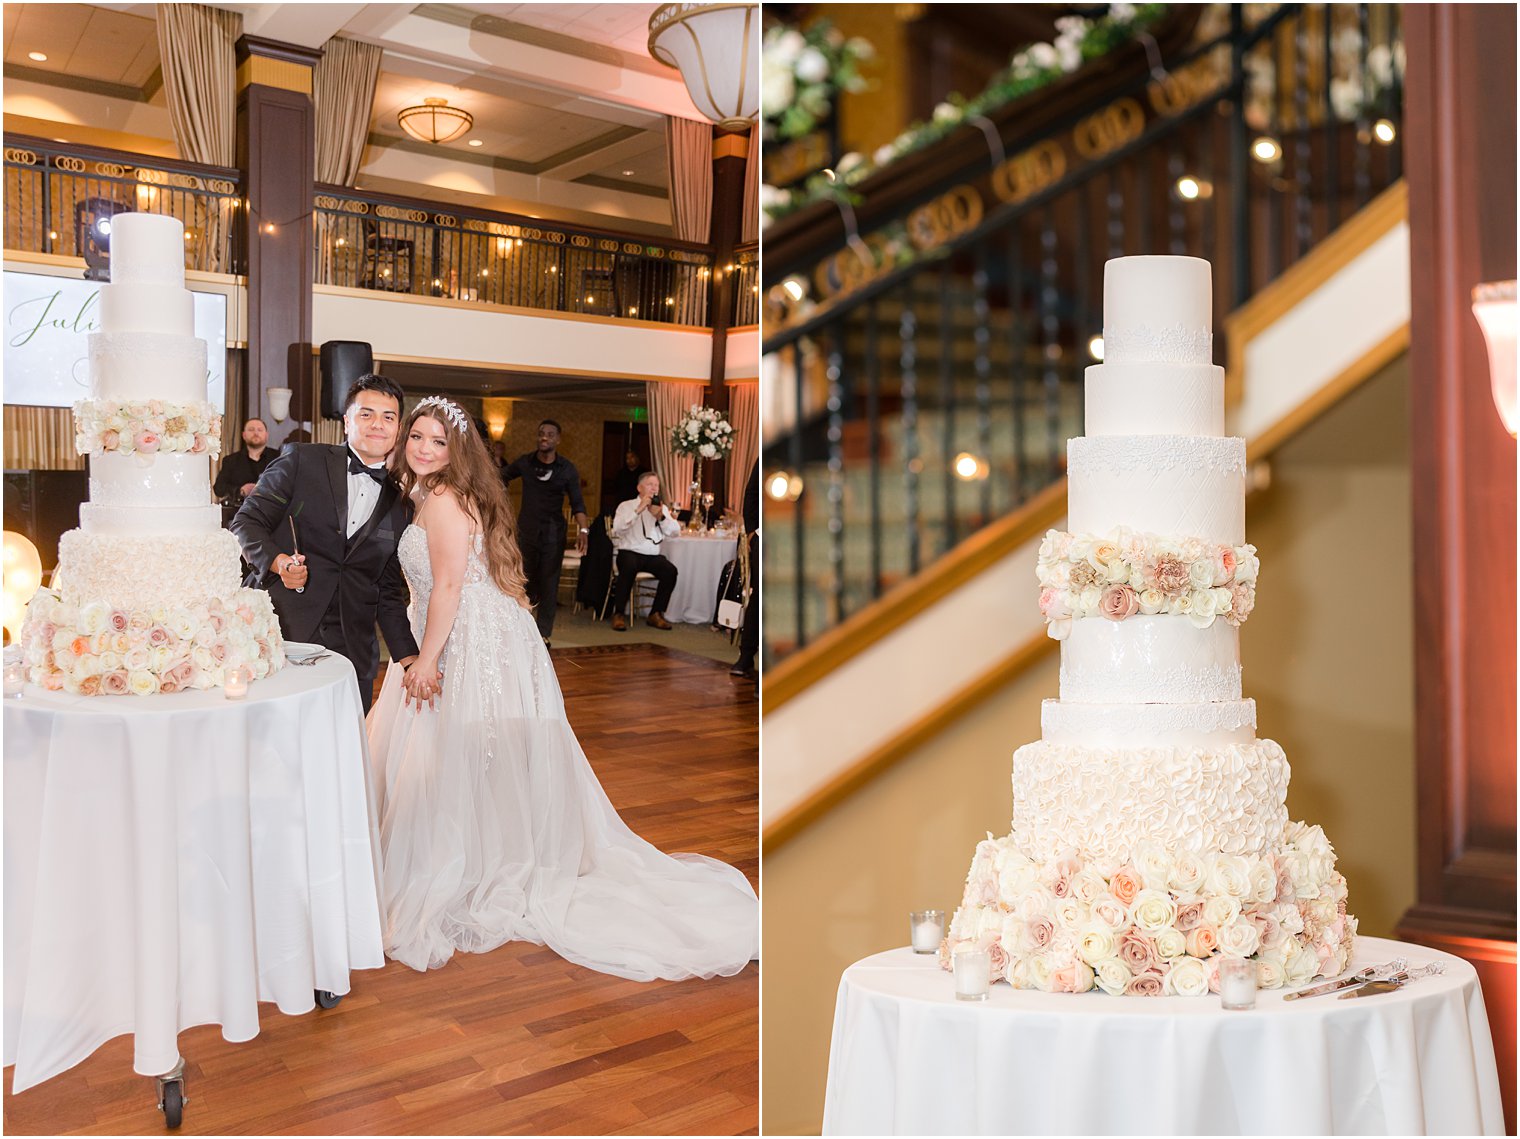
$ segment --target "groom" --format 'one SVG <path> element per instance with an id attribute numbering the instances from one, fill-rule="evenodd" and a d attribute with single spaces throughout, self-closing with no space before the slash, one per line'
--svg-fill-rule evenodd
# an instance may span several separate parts
<path id="1" fill-rule="evenodd" d="M 377 620 L 392 658 L 408 667 L 419 653 L 406 614 L 408 594 L 396 552 L 400 538 L 412 509 L 385 464 L 399 436 L 403 392 L 395 380 L 369 373 L 356 381 L 348 393 L 344 416 L 346 445 L 298 444 L 289 447 L 268 467 L 234 518 L 230 527 L 253 571 L 247 585 L 268 589 L 286 640 L 317 643 L 348 658 L 356 670 L 362 707 L 369 712 L 378 665 Z"/>

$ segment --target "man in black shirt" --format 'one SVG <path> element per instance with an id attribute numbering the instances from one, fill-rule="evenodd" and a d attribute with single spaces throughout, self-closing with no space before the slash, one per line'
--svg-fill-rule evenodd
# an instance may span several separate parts
<path id="1" fill-rule="evenodd" d="M 261 475 L 277 456 L 275 452 L 267 448 L 268 434 L 266 424 L 256 416 L 245 423 L 242 430 L 243 447 L 229 455 L 223 460 L 214 484 L 214 496 L 233 511 L 252 493 Z"/>
<path id="2" fill-rule="evenodd" d="M 640 474 L 647 469 L 647 464 L 643 464 L 637 452 L 630 449 L 625 454 L 624 467 L 615 473 L 611 481 L 611 488 L 605 504 L 606 512 L 610 515 L 621 502 L 638 497 L 638 483 Z"/>
<path id="3" fill-rule="evenodd" d="M 552 634 L 566 534 L 563 504 L 568 495 L 578 530 L 575 551 L 584 556 L 589 531 L 578 471 L 572 462 L 556 453 L 561 431 L 559 423 L 546 419 L 537 426 L 537 452 L 522 455 L 502 469 L 503 480 L 508 483 L 517 478 L 524 480 L 518 516 L 518 539 L 523 556 L 529 599 L 535 606 L 536 622 L 546 643 Z"/>

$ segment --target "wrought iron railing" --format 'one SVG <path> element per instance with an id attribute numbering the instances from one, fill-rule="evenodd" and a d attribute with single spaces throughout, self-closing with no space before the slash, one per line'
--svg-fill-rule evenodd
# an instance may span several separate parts
<path id="1" fill-rule="evenodd" d="M 1215 264 L 1215 325 L 1401 174 L 1399 15 L 1395 5 L 1289 5 L 1266 8 L 1215 5 L 1206 11 L 1190 47 L 1102 62 L 1113 78 L 1084 104 L 1041 120 L 1015 105 L 973 163 L 946 170 L 928 150 L 895 187 L 890 169 L 861 186 L 861 232 L 845 241 L 847 211 L 813 210 L 773 224 L 766 232 L 764 374 L 775 383 L 765 407 L 767 649 L 773 659 L 796 650 L 1062 475 L 1065 438 L 1081 432 L 1083 369 L 1101 358 L 1102 266 L 1106 258 L 1139 253 L 1190 254 Z M 966 139 L 952 136 L 938 146 L 970 154 Z M 895 201 L 890 213 L 870 207 L 873 196 Z"/>
<path id="2" fill-rule="evenodd" d="M 757 242 L 740 248 L 735 254 L 732 271 L 734 275 L 733 310 L 730 319 L 730 327 L 758 325 L 760 310 L 760 250 Z"/>
<path id="3" fill-rule="evenodd" d="M 707 325 L 712 285 L 711 253 L 707 246 L 603 233 L 526 218 L 322 186 L 316 195 L 316 283 L 545 310 L 688 325 Z"/>
<path id="4" fill-rule="evenodd" d="M 118 212 L 152 212 L 176 216 L 185 226 L 186 268 L 215 273 L 240 273 L 235 235 L 241 218 L 240 173 L 236 169 L 207 166 L 92 147 L 60 146 L 38 139 L 7 134 L 4 149 L 4 248 L 83 257 L 99 233 L 96 223 Z"/>

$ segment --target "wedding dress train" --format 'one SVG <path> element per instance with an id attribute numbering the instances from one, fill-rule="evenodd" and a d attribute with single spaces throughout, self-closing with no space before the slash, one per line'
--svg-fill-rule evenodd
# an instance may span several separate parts
<path id="1" fill-rule="evenodd" d="M 513 939 L 538 943 L 587 968 L 636 980 L 724 976 L 739 972 L 758 950 L 758 902 L 743 873 L 708 856 L 661 853 L 625 825 L 603 791 L 565 716 L 562 693 L 531 613 L 497 587 L 487 571 L 476 537 L 458 609 L 441 661 L 444 689 L 435 709 L 405 706 L 400 667 L 392 663 L 369 721 L 369 741 L 380 813 L 387 956 L 420 970 L 443 965 L 455 951 L 484 952 Z M 432 585 L 426 530 L 411 524 L 401 538 L 398 554 L 412 592 L 412 624 L 420 645 Z M 678 748 L 678 740 L 666 737 L 652 746 Z"/>

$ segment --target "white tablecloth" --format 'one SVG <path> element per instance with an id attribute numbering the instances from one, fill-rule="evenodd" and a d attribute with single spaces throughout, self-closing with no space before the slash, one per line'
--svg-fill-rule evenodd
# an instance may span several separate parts
<path id="1" fill-rule="evenodd" d="M 677 568 L 680 573 L 665 616 L 673 622 L 711 624 L 716 606 L 716 591 L 723 566 L 737 555 L 737 539 L 734 535 L 697 537 L 684 535 L 664 539 L 659 549 Z"/>
<path id="2" fill-rule="evenodd" d="M 1326 996 L 1284 1003 L 1281 991 L 1261 991 L 1255 1011 L 1225 1012 L 1216 998 L 1115 998 L 1096 992 L 1077 996 L 1015 990 L 999 983 L 985 1004 L 955 1001 L 951 976 L 938 968 L 934 955 L 918 956 L 905 948 L 872 956 L 846 969 L 839 990 L 831 1045 L 823 1134 L 1504 1134 L 1503 1119 L 1492 1040 L 1474 968 L 1457 958 L 1418 946 L 1358 938 L 1355 968 L 1403 955 L 1413 964 L 1442 959 L 1448 972 L 1414 982 L 1404 991 L 1349 1001 Z"/>
<path id="3" fill-rule="evenodd" d="M 361 711 L 352 665 L 337 655 L 310 667 L 291 667 L 251 685 L 245 701 L 228 701 L 218 690 L 149 697 L 76 697 L 28 686 L 21 699 L 4 699 L 4 1064 L 15 1064 L 13 1088 L 17 1092 L 66 1070 L 117 1034 L 135 1034 L 134 1070 L 143 1075 L 164 1074 L 176 1064 L 178 1032 L 198 1024 L 219 1024 L 227 1041 L 246 1041 L 259 1033 L 258 1001 L 272 1001 L 286 1014 L 312 1010 L 315 989 L 347 993 L 350 970 L 383 966 L 377 858 Z"/>

